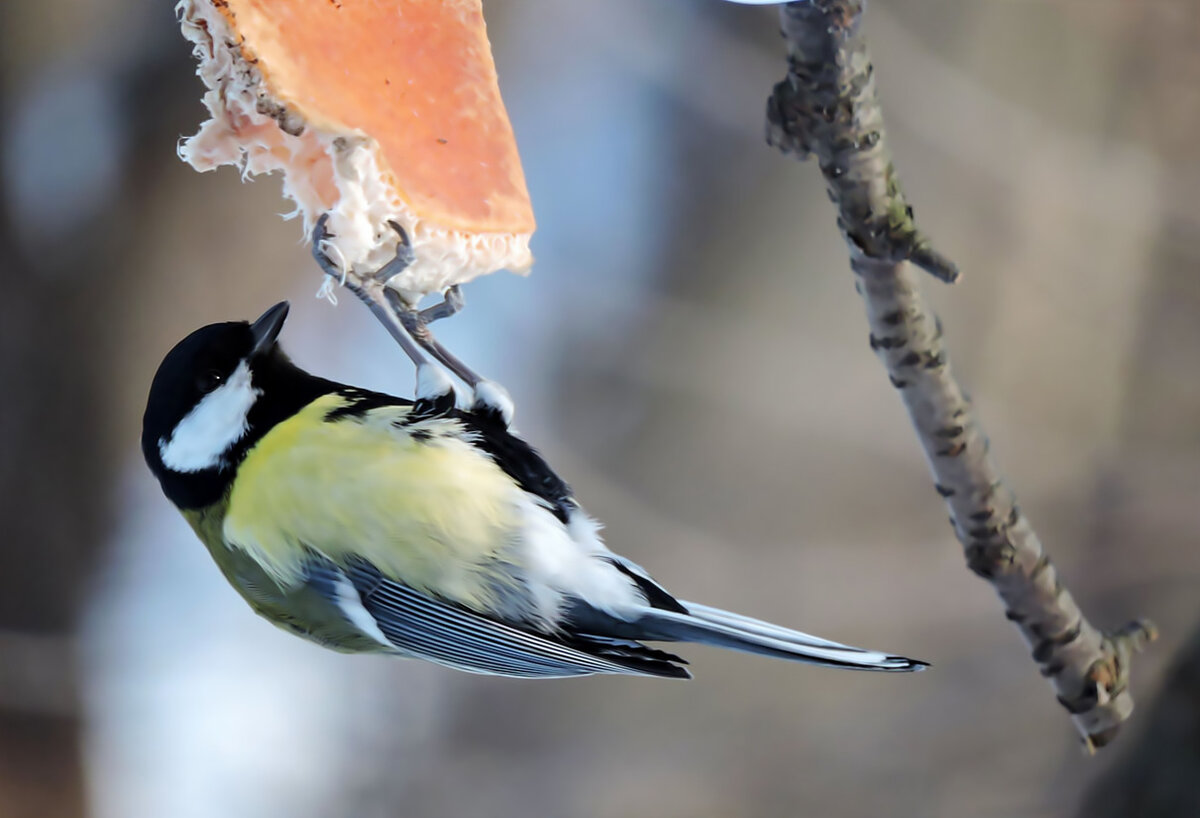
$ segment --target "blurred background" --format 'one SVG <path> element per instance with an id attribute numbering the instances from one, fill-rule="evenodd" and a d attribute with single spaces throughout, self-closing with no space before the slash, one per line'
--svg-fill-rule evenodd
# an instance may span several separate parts
<path id="1" fill-rule="evenodd" d="M 695 682 L 613 678 L 528 683 L 459 674 L 432 665 L 330 654 L 258 621 L 225 583 L 143 465 L 137 445 L 143 401 L 158 361 L 179 338 L 206 322 L 252 317 L 281 297 L 294 303 L 284 342 L 301 365 L 338 380 L 408 394 L 412 369 L 367 312 L 345 295 L 337 308 L 314 297 L 320 281 L 274 179 L 242 184 L 233 168 L 201 176 L 176 160 L 175 144 L 204 118 L 199 80 L 168 3 L 148 0 L 46 0 L 0 4 L 0 691 L 0 816 L 131 818 L 375 816 L 1195 816 L 1200 808 L 1200 387 L 1200 158 L 1200 4 L 1186 0 L 875 0 L 867 23 L 898 168 L 923 226 L 966 273 L 953 289 L 929 282 L 959 375 L 972 392 L 997 454 L 1071 590 L 1097 626 L 1150 615 L 1164 636 L 1134 667 L 1137 714 L 1114 747 L 1085 759 L 1070 724 L 987 585 L 968 573 L 899 401 L 868 347 L 862 309 L 817 168 L 785 160 L 763 145 L 764 100 L 785 69 L 774 10 L 698 0 L 511 0 L 486 4 L 498 67 L 539 220 L 532 276 L 495 275 L 467 286 L 468 312 L 438 328 L 447 346 L 513 391 L 521 430 L 572 483 L 617 550 L 645 565 L 677 593 L 838 639 L 924 658 L 935 666 L 920 676 L 844 674 L 700 648 L 689 650 Z"/>

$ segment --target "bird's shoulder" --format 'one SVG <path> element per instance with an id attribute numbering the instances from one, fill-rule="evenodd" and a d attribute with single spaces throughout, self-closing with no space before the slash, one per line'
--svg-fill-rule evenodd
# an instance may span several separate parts
<path id="1" fill-rule="evenodd" d="M 486 456 L 525 491 L 538 498 L 565 524 L 576 505 L 570 486 L 549 464 L 533 446 L 515 434 L 493 413 L 483 413 L 451 407 L 439 410 L 410 400 L 368 390 L 342 386 L 325 397 L 323 421 L 334 423 L 345 421 L 373 424 L 390 424 L 418 443 L 436 443 L 452 438 L 464 441 Z"/>
<path id="2" fill-rule="evenodd" d="M 572 511 L 578 509 L 578 504 L 568 483 L 558 474 L 532 445 L 513 433 L 493 414 L 482 414 L 471 412 L 457 412 L 458 419 L 476 447 L 485 453 L 513 480 L 526 492 L 535 497 L 563 524 L 568 524 Z"/>

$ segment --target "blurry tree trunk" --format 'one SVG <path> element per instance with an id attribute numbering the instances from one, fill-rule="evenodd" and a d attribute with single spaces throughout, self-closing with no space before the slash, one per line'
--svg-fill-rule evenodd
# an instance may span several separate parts
<path id="1" fill-rule="evenodd" d="M 78 748 L 79 726 L 77 717 L 52 717 L 7 711 L 0 713 L 0 798 L 0 815 L 4 818 L 55 818 L 85 814 L 82 781 L 82 767 Z"/>
<path id="2" fill-rule="evenodd" d="M 0 697 L 0 818 L 68 818 L 87 814 L 85 778 L 80 744 L 82 723 L 74 632 L 87 595 L 89 575 L 107 535 L 117 459 L 135 448 L 136 441 L 112 442 L 115 384 L 122 369 L 114 340 L 131 304 L 126 297 L 136 269 L 120 258 L 131 232 L 138 229 L 139 189 L 128 185 L 75 222 L 40 224 L 40 236 L 30 237 L 21 225 L 14 192 L 0 198 L 0 433 Z M 23 113 L 21 94 L 44 91 L 38 83 L 62 66 L 47 64 L 53 54 L 86 51 L 90 27 L 53 24 L 76 13 L 59 1 L 34 4 L 0 3 L 0 108 L 11 117 L 0 136 L 14 132 Z M 136 157 L 142 140 L 168 146 L 179 125 L 170 117 L 175 86 L 188 79 L 181 48 L 178 71 L 151 70 L 143 61 L 164 59 L 151 52 L 126 49 L 129 91 L 143 107 L 131 106 L 121 134 Z M 149 154 L 159 164 L 175 161 L 169 148 Z M 106 79 L 119 83 L 122 64 L 100 65 L 110 71 Z M 23 157 L 5 157 L 11 166 Z M 87 134 L 88 121 L 77 124 Z"/>
<path id="3" fill-rule="evenodd" d="M 89 235 L 62 242 L 51 262 L 45 254 L 30 253 L 17 234 L 9 200 L 0 200 L 0 278 L 4 283 L 0 306 L 0 491 L 3 539 L 0 543 L 0 818 L 55 818 L 85 815 L 84 781 L 80 749 L 81 723 L 73 636 L 88 573 L 105 532 L 105 508 L 111 493 L 106 469 L 104 388 L 112 364 L 103 353 L 105 325 L 114 318 L 105 308 L 106 270 L 94 260 L 95 246 Z M 22 69 L 5 62 L 0 71 L 0 89 L 15 87 Z"/>
<path id="4" fill-rule="evenodd" d="M 85 571 L 101 538 L 102 508 L 109 492 L 100 477 L 99 429 L 97 384 L 106 362 L 98 360 L 95 339 L 104 312 L 84 309 L 84 300 L 69 297 L 66 289 L 75 284 L 71 276 L 55 276 L 12 251 L 16 243 L 9 214 L 0 210 L 0 246 L 4 246 L 0 311 L 0 383 L 4 384 L 0 412 L 0 510 L 5 540 L 0 548 L 0 818 L 55 818 L 85 814 L 79 741 L 80 726 L 70 634 L 78 610 Z"/>
<path id="5" fill-rule="evenodd" d="M 112 241 L 128 233 L 124 214 L 138 210 L 136 190 L 79 227 L 46 252 L 21 242 L 5 204 L 0 201 L 0 280 L 5 281 L 0 306 L 0 507 L 4 537 L 0 545 L 0 818 L 53 818 L 86 815 L 84 778 L 79 745 L 82 721 L 74 634 L 87 597 L 90 574 L 108 535 L 114 489 L 111 479 L 121 456 L 135 450 L 135 440 L 112 444 L 115 385 L 122 367 L 112 344 L 113 327 L 128 318 L 121 305 L 133 269 L 121 264 Z"/>

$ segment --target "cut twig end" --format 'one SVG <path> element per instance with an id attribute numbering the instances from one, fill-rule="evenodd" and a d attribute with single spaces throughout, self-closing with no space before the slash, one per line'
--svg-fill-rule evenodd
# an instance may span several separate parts
<path id="1" fill-rule="evenodd" d="M 1138 619 L 1104 635 L 1104 649 L 1105 658 L 1093 664 L 1086 677 L 1092 689 L 1088 696 L 1095 704 L 1075 715 L 1081 728 L 1084 752 L 1090 755 L 1111 743 L 1119 733 L 1121 725 L 1127 720 L 1133 709 L 1133 702 L 1128 690 L 1130 679 L 1132 657 L 1158 638 L 1158 627 L 1149 619 Z M 1065 701 L 1064 706 L 1073 709 Z"/>
<path id="2" fill-rule="evenodd" d="M 908 258 L 913 264 L 929 273 L 944 283 L 953 284 L 960 280 L 961 276 L 960 268 L 951 260 L 934 249 L 926 243 L 914 247 Z"/>
<path id="3" fill-rule="evenodd" d="M 1090 678 L 1114 695 L 1123 691 L 1128 687 L 1131 661 L 1134 654 L 1139 653 L 1149 644 L 1158 638 L 1158 630 L 1154 622 L 1140 618 L 1104 635 L 1104 652 L 1108 660 L 1096 663 L 1089 674 Z"/>
<path id="4" fill-rule="evenodd" d="M 1145 647 L 1159 638 L 1159 631 L 1155 623 L 1148 619 L 1137 619 L 1110 633 L 1108 637 L 1114 644 L 1114 649 L 1124 649 L 1130 655 L 1141 652 Z"/>
<path id="5" fill-rule="evenodd" d="M 1159 633 L 1156 625 L 1148 619 L 1139 619 L 1126 624 L 1120 628 L 1105 635 L 1105 652 L 1112 656 L 1113 671 L 1112 686 L 1114 690 L 1124 690 L 1128 685 L 1132 656 L 1141 652 L 1151 643 L 1157 640 Z"/>

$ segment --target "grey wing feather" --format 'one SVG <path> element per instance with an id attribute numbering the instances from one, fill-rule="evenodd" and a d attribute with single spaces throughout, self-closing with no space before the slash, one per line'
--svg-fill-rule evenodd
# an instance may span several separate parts
<path id="1" fill-rule="evenodd" d="M 550 678 L 598 674 L 659 675 L 590 654 L 550 638 L 527 632 L 431 597 L 384 577 L 373 566 L 358 563 L 343 569 L 360 595 L 363 606 L 375 620 L 380 630 L 400 652 L 471 672 L 530 678 Z"/>

